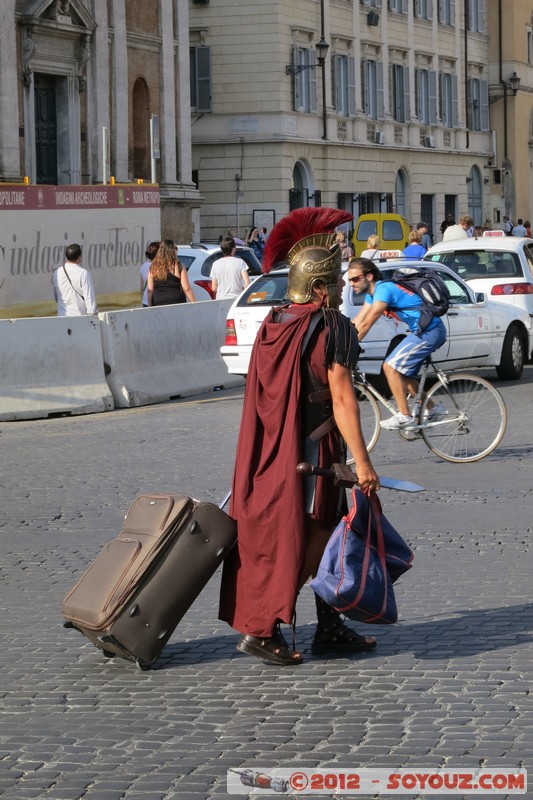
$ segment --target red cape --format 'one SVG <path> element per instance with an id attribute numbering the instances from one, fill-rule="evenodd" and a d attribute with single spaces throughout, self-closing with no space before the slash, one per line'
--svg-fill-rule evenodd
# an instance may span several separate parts
<path id="1" fill-rule="evenodd" d="M 248 375 L 236 458 L 230 514 L 237 522 L 238 542 L 224 563 L 222 580 L 219 616 L 241 632 L 263 637 L 272 636 L 278 620 L 292 624 L 305 543 L 305 523 L 303 481 L 296 471 L 296 465 L 303 460 L 304 441 L 301 431 L 300 403 L 301 371 L 300 357 L 302 342 L 317 305 L 304 305 L 290 307 L 291 319 L 279 324 L 269 315 L 260 329 L 252 353 Z M 316 352 L 321 354 L 321 367 L 325 379 L 323 332 Z M 332 438 L 338 441 L 338 434 Z"/>

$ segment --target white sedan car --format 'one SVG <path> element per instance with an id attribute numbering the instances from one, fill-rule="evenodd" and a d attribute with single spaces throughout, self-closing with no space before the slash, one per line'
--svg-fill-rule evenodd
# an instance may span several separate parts
<path id="1" fill-rule="evenodd" d="M 456 273 L 473 288 L 475 292 L 483 292 L 492 300 L 525 309 L 533 318 L 533 240 L 528 238 L 506 236 L 503 231 L 489 231 L 479 238 L 471 238 L 439 242 L 428 250 L 424 259 L 445 264 Z"/>
<path id="2" fill-rule="evenodd" d="M 445 369 L 468 369 L 494 366 L 500 378 L 513 380 L 520 377 L 525 363 L 530 359 L 533 347 L 533 323 L 531 317 L 522 309 L 487 300 L 483 294 L 477 294 L 451 270 L 439 264 L 431 264 L 445 280 L 451 296 L 450 310 L 443 318 L 449 333 L 446 342 L 435 354 L 433 359 Z M 227 317 L 225 342 L 220 351 L 230 374 L 246 375 L 253 343 L 258 330 L 270 308 L 287 303 L 288 268 L 283 268 L 260 276 L 232 303 Z M 407 333 L 407 325 L 384 315 L 374 325 L 363 342 L 364 351 L 359 358 L 360 368 L 370 375 L 380 375 L 384 358 Z M 363 296 L 355 294 L 346 282 L 341 310 L 351 318 L 355 317 L 364 300 Z M 380 270 L 387 279 L 398 266 L 427 267 L 427 263 L 395 259 L 394 263 L 379 263 Z"/>

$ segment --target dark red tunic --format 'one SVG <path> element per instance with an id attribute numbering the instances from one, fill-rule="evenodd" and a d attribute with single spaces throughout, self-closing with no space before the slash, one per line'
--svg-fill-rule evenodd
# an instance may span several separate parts
<path id="1" fill-rule="evenodd" d="M 310 305 L 290 306 L 281 323 L 274 320 L 275 314 L 269 315 L 259 330 L 250 361 L 235 467 L 230 515 L 238 522 L 238 542 L 224 563 L 222 580 L 219 616 L 241 632 L 261 637 L 271 637 L 278 621 L 292 624 L 305 546 L 305 519 L 303 482 L 295 467 L 304 456 L 304 438 L 301 427 L 301 356 L 302 344 L 313 315 L 324 314 L 325 327 L 318 326 L 304 352 L 321 383 L 327 384 L 327 369 L 334 361 L 353 368 L 356 364 L 358 347 L 353 326 L 339 312 Z M 335 527 L 339 490 L 329 481 L 318 478 L 313 515 L 326 527 Z M 319 464 L 327 466 L 340 458 L 340 436 L 335 428 L 320 441 Z"/>

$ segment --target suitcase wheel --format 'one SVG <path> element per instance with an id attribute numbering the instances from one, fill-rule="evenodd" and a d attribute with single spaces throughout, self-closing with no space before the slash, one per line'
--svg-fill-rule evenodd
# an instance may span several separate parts
<path id="1" fill-rule="evenodd" d="M 103 655 L 107 658 L 114 658 L 116 654 L 114 652 L 108 651 L 104 649 L 105 650 L 102 650 Z"/>
<path id="2" fill-rule="evenodd" d="M 135 662 L 138 669 L 142 671 L 146 671 L 150 669 L 152 664 L 148 664 L 144 662 L 139 659 L 138 658 Z"/>

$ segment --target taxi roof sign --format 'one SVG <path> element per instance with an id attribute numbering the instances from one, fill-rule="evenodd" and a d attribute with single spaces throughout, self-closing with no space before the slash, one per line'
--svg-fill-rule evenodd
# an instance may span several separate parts
<path id="1" fill-rule="evenodd" d="M 506 234 L 504 230 L 488 230 L 483 232 L 483 237 L 501 237 L 506 236 Z"/>
<path id="2" fill-rule="evenodd" d="M 402 251 L 398 250 L 378 250 L 375 255 L 377 259 L 395 258 L 399 258 L 403 256 Z"/>

